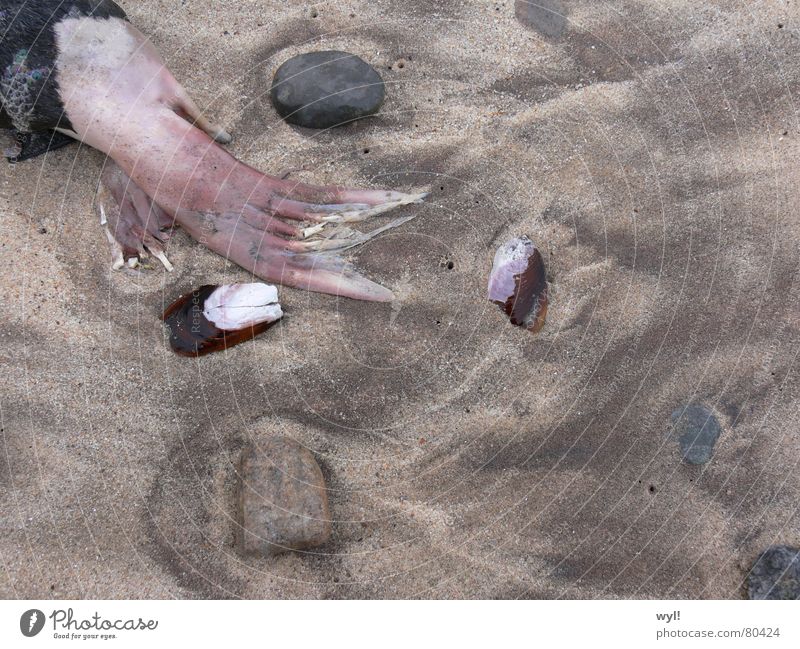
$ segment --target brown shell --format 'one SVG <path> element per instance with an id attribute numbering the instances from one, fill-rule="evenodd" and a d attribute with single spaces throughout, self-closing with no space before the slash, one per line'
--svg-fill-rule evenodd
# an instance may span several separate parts
<path id="1" fill-rule="evenodd" d="M 489 284 L 489 299 L 504 311 L 513 325 L 523 327 L 534 333 L 540 331 L 544 325 L 548 306 L 548 287 L 544 262 L 540 252 L 526 236 L 508 242 L 501 247 L 495 257 Z M 513 278 L 513 293 L 505 295 L 511 288 Z"/>
<path id="2" fill-rule="evenodd" d="M 515 275 L 515 291 L 504 303 L 496 302 L 507 314 L 512 324 L 524 327 L 533 333 L 540 331 L 544 325 L 547 312 L 548 302 L 546 272 L 543 260 L 539 250 L 535 249 L 529 260 L 527 269 L 523 273 Z"/>
<path id="3" fill-rule="evenodd" d="M 195 357 L 223 350 L 249 340 L 268 329 L 274 322 L 267 322 L 237 330 L 222 330 L 208 320 L 203 313 L 205 301 L 219 286 L 215 285 L 204 285 L 192 292 L 181 296 L 167 308 L 162 317 L 168 328 L 170 345 L 175 353 L 182 356 Z"/>

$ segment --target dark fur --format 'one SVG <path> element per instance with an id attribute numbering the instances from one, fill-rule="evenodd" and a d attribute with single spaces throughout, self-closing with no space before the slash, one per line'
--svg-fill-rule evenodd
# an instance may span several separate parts
<path id="1" fill-rule="evenodd" d="M 26 137 L 28 133 L 38 133 L 58 127 L 72 129 L 71 124 L 64 113 L 56 77 L 55 64 L 57 53 L 54 28 L 57 23 L 71 15 L 92 16 L 100 18 L 126 18 L 125 12 L 111 0 L 1 0 L 0 5 L 0 78 L 11 67 L 18 52 L 24 50 L 28 52 L 26 60 L 27 67 L 31 69 L 47 68 L 51 72 L 35 83 L 31 93 L 35 100 L 29 127 L 25 134 L 16 132 L 11 118 L 4 107 L 0 95 L 0 128 L 11 129 L 22 149 L 14 160 L 30 158 L 68 143 L 64 137 L 47 133 L 45 138 L 33 136 Z"/>
<path id="2" fill-rule="evenodd" d="M 10 152 L 6 154 L 7 160 L 12 163 L 20 162 L 37 157 L 51 151 L 59 149 L 75 142 L 73 138 L 58 131 L 52 130 L 24 133 L 11 129 L 11 131 L 16 143 L 17 153 Z"/>

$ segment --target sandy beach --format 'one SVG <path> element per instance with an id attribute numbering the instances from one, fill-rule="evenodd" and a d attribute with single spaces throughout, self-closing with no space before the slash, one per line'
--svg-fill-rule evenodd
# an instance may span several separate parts
<path id="1" fill-rule="evenodd" d="M 770 544 L 800 545 L 800 404 L 798 400 L 800 135 L 796 93 L 800 83 L 800 9 L 795 3 L 767 0 L 564 1 L 568 20 L 561 36 L 546 36 L 516 20 L 513 0 L 337 0 L 323 3 L 285 0 L 145 0 L 120 3 L 201 107 L 232 133 L 231 152 L 257 169 L 310 182 L 399 189 L 431 187 L 426 203 L 404 208 L 418 217 L 353 252 L 355 264 L 398 295 L 394 304 L 374 304 L 280 287 L 285 320 L 252 342 L 195 360 L 173 355 L 159 315 L 177 296 L 201 285 L 252 281 L 251 275 L 178 232 L 169 244 L 172 274 L 155 264 L 141 273 L 116 272 L 93 205 L 103 154 L 76 144 L 17 165 L 0 164 L 2 350 L 0 356 L 0 598 L 744 598 L 748 569 Z M 330 542 L 312 551 L 263 558 L 243 555 L 235 548 L 237 464 L 244 445 L 272 435 L 290 436 L 315 453 L 328 485 L 333 531 Z M 281 121 L 268 99 L 271 76 L 291 56 L 323 48 L 352 52 L 378 69 L 388 96 L 378 116 L 319 133 Z M 550 284 L 548 320 L 538 335 L 513 327 L 485 293 L 495 248 L 524 233 L 542 250 Z M 723 428 L 709 463 L 695 467 L 682 461 L 670 414 L 689 403 L 704 404 Z"/>

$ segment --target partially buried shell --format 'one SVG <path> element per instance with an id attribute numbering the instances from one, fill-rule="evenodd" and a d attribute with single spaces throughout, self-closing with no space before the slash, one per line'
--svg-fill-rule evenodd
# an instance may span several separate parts
<path id="1" fill-rule="evenodd" d="M 544 325 L 548 306 L 547 284 L 545 266 L 540 252 L 528 237 L 524 236 L 509 241 L 501 246 L 496 252 L 488 284 L 488 298 L 500 307 L 508 316 L 512 324 L 523 327 L 534 333 L 538 332 Z"/>
<path id="2" fill-rule="evenodd" d="M 274 286 L 261 283 L 218 285 L 206 285 L 180 297 L 163 313 L 163 320 L 168 325 L 170 344 L 175 353 L 184 356 L 199 356 L 222 350 L 253 338 L 267 329 L 283 315 L 278 299 L 277 290 Z"/>

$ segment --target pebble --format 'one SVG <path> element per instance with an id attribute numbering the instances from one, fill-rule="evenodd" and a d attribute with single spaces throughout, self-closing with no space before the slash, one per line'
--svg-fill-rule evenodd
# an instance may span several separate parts
<path id="1" fill-rule="evenodd" d="M 339 51 L 319 51 L 304 54 L 291 58 L 280 66 L 274 77 L 271 89 L 271 99 L 277 111 L 286 121 L 299 126 L 320 129 L 335 127 L 377 113 L 385 98 L 385 85 L 379 73 L 362 59 L 355 55 Z"/>
<path id="2" fill-rule="evenodd" d="M 780 545 L 770 547 L 760 555 L 754 564 L 748 577 L 748 597 L 752 600 L 800 600 L 800 549 L 793 547 Z"/>
<path id="3" fill-rule="evenodd" d="M 671 416 L 673 424 L 673 434 L 678 435 L 681 453 L 685 462 L 695 465 L 706 464 L 711 458 L 715 444 L 721 433 L 721 427 L 715 415 L 707 408 L 698 404 L 691 404 L 674 410 Z"/>
<path id="4" fill-rule="evenodd" d="M 562 35 L 566 26 L 566 7 L 558 0 L 515 0 L 515 15 L 518 21 L 527 27 L 531 27 L 548 37 L 556 39 Z"/>
<path id="5" fill-rule="evenodd" d="M 321 470 L 313 455 L 294 440 L 282 436 L 250 444 L 243 452 L 241 460 L 239 493 L 240 515 L 239 545 L 244 553 L 271 556 L 292 550 L 303 550 L 324 544 L 332 533 L 326 486 Z"/>

